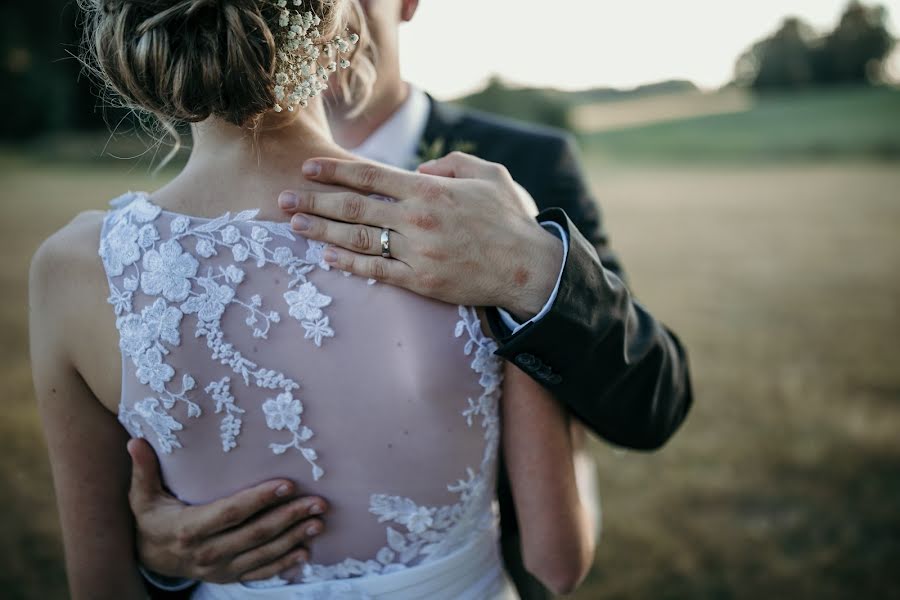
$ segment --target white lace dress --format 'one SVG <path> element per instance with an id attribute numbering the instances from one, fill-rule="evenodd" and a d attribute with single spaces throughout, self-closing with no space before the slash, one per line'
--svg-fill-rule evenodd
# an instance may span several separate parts
<path id="1" fill-rule="evenodd" d="M 166 485 L 186 503 L 204 503 L 274 477 L 292 478 L 304 493 L 321 495 L 330 502 L 326 531 L 312 543 L 312 559 L 292 581 L 277 578 L 260 587 L 203 585 L 194 596 L 202 598 L 415 598 L 508 597 L 513 593 L 499 563 L 494 495 L 502 369 L 493 341 L 483 334 L 474 308 L 446 304 L 332 269 L 320 256 L 325 245 L 294 235 L 286 224 L 254 220 L 255 210 L 206 219 L 164 211 L 142 193 L 129 193 L 115 200 L 104 222 L 99 252 L 107 274 L 123 360 L 122 393 L 118 417 L 131 435 L 146 438 L 158 452 Z"/>

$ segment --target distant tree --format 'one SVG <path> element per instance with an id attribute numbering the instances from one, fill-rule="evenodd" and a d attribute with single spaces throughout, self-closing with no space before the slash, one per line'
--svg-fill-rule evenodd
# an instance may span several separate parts
<path id="1" fill-rule="evenodd" d="M 571 130 L 569 115 L 569 103 L 564 97 L 545 90 L 530 88 L 515 88 L 508 86 L 498 77 L 492 77 L 484 89 L 456 101 L 460 104 L 475 109 L 502 115 L 517 119 Z"/>
<path id="2" fill-rule="evenodd" d="M 883 62 L 893 48 L 894 40 L 887 28 L 887 10 L 882 6 L 867 6 L 855 1 L 850 3 L 837 26 L 825 39 L 815 54 L 814 64 L 818 81 L 824 83 L 841 83 L 845 82 L 862 83 L 878 79 L 881 73 Z"/>
<path id="3" fill-rule="evenodd" d="M 887 28 L 887 10 L 880 6 L 868 6 L 854 0 L 847 6 L 835 30 L 825 35 L 819 35 L 808 25 L 797 18 L 787 18 L 778 31 L 769 37 L 756 43 L 738 59 L 735 68 L 735 82 L 760 91 L 794 89 L 817 85 L 828 85 L 838 83 L 867 83 L 878 79 L 883 67 L 883 62 L 893 48 L 894 40 Z"/>

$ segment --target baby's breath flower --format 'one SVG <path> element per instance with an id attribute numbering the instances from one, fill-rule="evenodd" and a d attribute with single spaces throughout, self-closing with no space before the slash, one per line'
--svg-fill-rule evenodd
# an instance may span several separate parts
<path id="1" fill-rule="evenodd" d="M 346 69 L 350 63 L 348 59 L 339 55 L 349 53 L 359 40 L 357 33 L 349 33 L 346 39 L 338 36 L 329 41 L 321 40 L 322 34 L 318 27 L 323 20 L 311 11 L 287 7 L 288 0 L 269 0 L 280 10 L 278 22 L 281 29 L 276 34 L 278 67 L 275 79 L 274 94 L 276 102 L 273 108 L 277 113 L 283 110 L 293 111 L 296 105 L 307 107 L 309 98 L 316 96 L 327 88 L 326 82 L 329 78 L 329 74 L 336 71 L 338 67 Z M 319 60 L 323 54 L 329 59 L 326 65 L 319 64 Z M 301 7 L 304 0 L 292 0 L 293 7 Z"/>

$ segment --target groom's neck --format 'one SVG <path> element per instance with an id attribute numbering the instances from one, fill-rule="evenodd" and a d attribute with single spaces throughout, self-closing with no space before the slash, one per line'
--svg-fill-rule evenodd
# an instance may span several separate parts
<path id="1" fill-rule="evenodd" d="M 396 81 L 382 87 L 378 85 L 362 111 L 357 114 L 353 114 L 353 106 L 340 103 L 331 103 L 328 108 L 328 118 L 334 140 L 345 149 L 352 149 L 360 145 L 388 120 L 405 102 L 410 92 L 410 85 L 398 78 Z"/>

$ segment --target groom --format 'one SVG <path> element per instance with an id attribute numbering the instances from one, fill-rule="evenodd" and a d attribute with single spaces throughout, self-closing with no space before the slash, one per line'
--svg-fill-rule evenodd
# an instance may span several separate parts
<path id="1" fill-rule="evenodd" d="M 609 247 L 597 205 L 589 192 L 570 139 L 563 134 L 467 112 L 435 101 L 400 78 L 397 27 L 414 16 L 417 0 L 364 0 L 371 35 L 379 53 L 378 76 L 372 99 L 361 117 L 348 118 L 339 105 L 330 116 L 335 139 L 356 154 L 400 169 L 344 161 L 314 160 L 303 166 L 308 178 L 360 190 L 361 194 L 297 194 L 286 190 L 278 200 L 282 208 L 294 214 L 292 225 L 307 237 L 333 243 L 337 266 L 452 303 L 487 306 L 499 353 L 550 390 L 585 426 L 612 443 L 639 449 L 657 449 L 677 430 L 693 401 L 685 351 L 675 336 L 630 295 L 620 262 Z M 139 557 L 149 571 L 168 576 L 221 582 L 267 578 L 307 555 L 304 544 L 323 529 L 328 506 L 323 498 L 296 496 L 290 481 L 271 481 L 208 505 L 186 507 L 163 491 L 152 451 L 140 440 L 128 444 L 135 463 L 130 500 L 136 517 Z M 499 484 L 504 561 L 523 598 L 547 598 L 550 594 L 527 574 L 518 551 L 518 527 L 505 474 L 501 470 Z M 463 146 L 481 159 L 456 153 L 422 166 L 419 174 L 399 170 L 415 165 L 420 148 L 446 151 Z M 536 220 L 527 212 L 515 182 L 527 190 L 541 211 Z M 392 231 L 391 258 L 382 258 L 379 236 L 385 226 Z M 398 199 L 390 204 L 367 199 L 372 192 Z"/>

